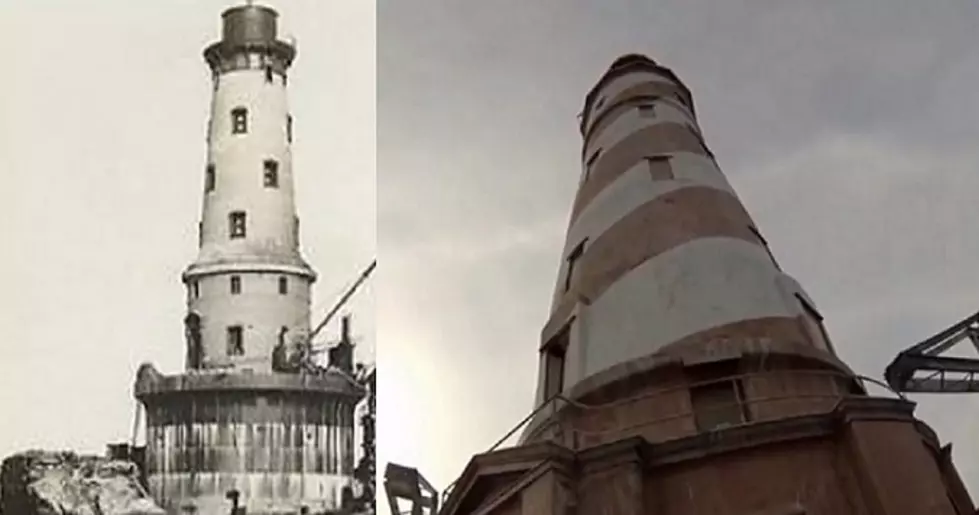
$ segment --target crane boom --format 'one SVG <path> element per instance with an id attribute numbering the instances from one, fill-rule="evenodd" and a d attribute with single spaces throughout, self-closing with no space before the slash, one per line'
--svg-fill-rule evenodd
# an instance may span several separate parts
<path id="1" fill-rule="evenodd" d="M 344 294 L 324 317 L 321 321 L 311 332 L 307 338 L 307 342 L 312 342 L 313 338 L 327 325 L 342 307 L 352 296 L 356 291 L 366 280 L 376 268 L 377 261 L 375 258 L 371 263 L 361 274 L 355 282 Z"/>
<path id="2" fill-rule="evenodd" d="M 979 392 L 979 359 L 941 355 L 967 338 L 979 352 L 979 313 L 976 313 L 939 333 L 901 352 L 885 369 L 885 378 L 889 386 L 899 392 L 928 393 L 956 393 Z"/>

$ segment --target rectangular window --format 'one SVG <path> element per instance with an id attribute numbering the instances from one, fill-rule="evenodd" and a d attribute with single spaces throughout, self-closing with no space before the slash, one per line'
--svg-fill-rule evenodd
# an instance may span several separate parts
<path id="1" fill-rule="evenodd" d="M 274 78 L 273 71 L 272 67 L 267 65 L 265 68 L 265 78 L 266 82 L 271 83 L 272 83 Z"/>
<path id="2" fill-rule="evenodd" d="M 585 239 L 576 246 L 567 257 L 567 262 L 564 287 L 565 292 L 569 291 L 574 278 L 574 272 L 578 261 L 583 254 L 585 245 L 588 239 Z"/>
<path id="3" fill-rule="evenodd" d="M 288 115 L 287 118 L 286 129 L 287 141 L 292 144 L 293 141 L 293 119 L 292 115 Z"/>
<path id="4" fill-rule="evenodd" d="M 288 278 L 285 276 L 280 276 L 278 280 L 278 288 L 279 294 L 284 295 L 288 293 Z"/>
<path id="5" fill-rule="evenodd" d="M 227 327 L 227 354 L 230 356 L 240 356 L 244 355 L 243 336 L 243 327 L 239 325 Z"/>
<path id="6" fill-rule="evenodd" d="M 593 166 L 602 152 L 602 148 L 599 148 L 589 157 L 585 164 L 585 171 L 583 180 L 587 180 L 590 176 L 592 171 Z"/>
<path id="7" fill-rule="evenodd" d="M 749 229 L 765 249 L 770 259 L 777 269 L 781 270 L 779 265 L 770 249 L 770 248 L 766 240 L 761 234 L 759 230 L 753 225 L 748 225 Z"/>
<path id="8" fill-rule="evenodd" d="M 595 151 L 591 155 L 586 162 L 586 166 L 590 168 L 595 163 L 602 152 L 603 148 L 600 148 Z"/>
<path id="9" fill-rule="evenodd" d="M 748 414 L 743 403 L 744 396 L 740 381 L 736 380 L 724 380 L 695 387 L 691 389 L 691 402 L 696 424 L 699 431 L 708 431 L 721 429 L 725 427 L 743 424 L 749 420 Z"/>
<path id="10" fill-rule="evenodd" d="M 236 211 L 229 214 L 229 228 L 230 238 L 234 239 L 237 238 L 244 238 L 246 235 L 246 213 L 242 211 Z"/>
<path id="11" fill-rule="evenodd" d="M 278 188 L 279 184 L 279 177 L 278 172 L 279 168 L 279 164 L 276 160 L 268 159 L 264 161 L 263 183 L 266 188 Z"/>
<path id="12" fill-rule="evenodd" d="M 293 230 L 293 234 L 294 242 L 298 245 L 300 233 L 300 220 L 298 216 L 295 216 L 294 219 Z"/>
<path id="13" fill-rule="evenodd" d="M 565 369 L 567 348 L 570 342 L 570 330 L 571 324 L 569 323 L 550 341 L 543 351 L 544 356 L 544 399 L 549 399 L 561 393 L 564 389 Z"/>
<path id="14" fill-rule="evenodd" d="M 232 134 L 243 134 L 247 133 L 248 125 L 248 110 L 244 107 L 236 107 L 231 111 L 232 121 Z"/>
<path id="15" fill-rule="evenodd" d="M 650 175 L 653 180 L 670 180 L 675 178 L 670 163 L 671 156 L 667 155 L 654 155 L 645 157 Z"/>
<path id="16" fill-rule="evenodd" d="M 200 285 L 198 281 L 193 281 L 191 284 L 191 293 L 192 297 L 196 299 L 200 297 Z"/>
<path id="17" fill-rule="evenodd" d="M 241 277 L 237 275 L 232 275 L 230 278 L 230 294 L 236 295 L 241 293 Z"/>
<path id="18" fill-rule="evenodd" d="M 216 184 L 216 169 L 214 164 L 208 164 L 206 168 L 205 185 L 205 192 L 210 192 L 214 191 Z"/>
<path id="19" fill-rule="evenodd" d="M 199 222 L 198 225 L 198 243 L 199 247 L 201 247 L 203 243 L 203 222 Z"/>
<path id="20" fill-rule="evenodd" d="M 823 318 L 819 312 L 800 294 L 796 292 L 795 296 L 802 308 L 804 321 L 807 331 L 814 345 L 818 348 L 835 354 L 831 344 L 830 339 L 823 323 Z"/>
<path id="21" fill-rule="evenodd" d="M 653 104 L 643 104 L 638 106 L 639 115 L 642 117 L 655 117 L 655 109 Z"/>

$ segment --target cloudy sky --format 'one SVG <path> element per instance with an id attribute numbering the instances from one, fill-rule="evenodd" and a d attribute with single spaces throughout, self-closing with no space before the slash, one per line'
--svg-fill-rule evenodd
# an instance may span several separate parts
<path id="1" fill-rule="evenodd" d="M 182 322 L 185 294 L 178 275 L 196 255 L 196 226 L 200 213 L 211 78 L 200 52 L 220 35 L 220 14 L 232 0 L 169 0 L 158 2 L 111 0 L 10 0 L 0 2 L 0 45 L 8 49 L 0 91 L 0 166 L 4 183 L 0 190 L 0 282 L 0 415 L 0 457 L 29 447 L 66 448 L 103 453 L 105 443 L 129 439 L 133 414 L 132 384 L 138 363 L 152 361 L 170 373 L 182 369 L 185 347 Z M 290 77 L 290 99 L 295 119 L 294 163 L 305 254 L 322 277 L 315 289 L 314 317 L 319 318 L 375 255 L 375 63 L 374 4 L 358 0 L 278 0 L 274 5 L 281 13 L 282 32 L 296 35 L 300 52 Z M 362 337 L 362 358 L 371 359 L 374 345 L 374 286 L 372 282 L 348 305 L 354 316 L 354 335 Z"/>
<path id="2" fill-rule="evenodd" d="M 979 20 L 979 4 L 968 0 L 932 2 L 849 0 L 806 1 L 608 0 L 502 0 L 475 2 L 380 0 L 378 7 L 378 238 L 383 270 L 378 302 L 381 379 L 380 459 L 416 466 L 440 489 L 454 481 L 472 454 L 484 451 L 532 409 L 539 332 L 546 318 L 571 202 L 580 172 L 576 117 L 587 91 L 617 55 L 642 52 L 674 69 L 692 90 L 706 138 L 785 269 L 803 282 L 823 313 L 838 351 L 858 372 L 878 378 L 896 353 L 979 309 L 979 291 L 972 280 L 979 251 L 974 199 L 979 187 L 979 91 L 979 58 L 972 34 Z M 973 491 L 979 494 L 979 396 L 920 397 L 918 412 L 954 445 L 956 463 Z"/>

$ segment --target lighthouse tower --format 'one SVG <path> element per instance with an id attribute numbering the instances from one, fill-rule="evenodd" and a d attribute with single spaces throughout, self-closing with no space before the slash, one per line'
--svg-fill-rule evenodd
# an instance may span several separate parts
<path id="1" fill-rule="evenodd" d="M 296 56 L 295 44 L 278 38 L 276 10 L 248 3 L 224 11 L 222 38 L 206 48 L 203 55 L 211 73 L 213 88 L 207 136 L 207 160 L 202 168 L 203 198 L 197 257 L 181 276 L 187 292 L 187 312 L 184 320 L 186 363 L 184 374 L 165 376 L 147 363 L 139 371 L 134 391 L 147 411 L 147 473 L 150 490 L 159 503 L 174 513 L 225 513 L 233 502 L 253 513 L 298 513 L 304 508 L 318 512 L 337 509 L 350 497 L 354 462 L 354 407 L 365 392 L 353 379 L 350 361 L 327 369 L 296 365 L 293 358 L 309 347 L 311 288 L 317 276 L 300 252 L 292 167 L 293 125 L 287 99 L 288 72 Z M 349 347 L 345 322 L 342 348 Z"/>
<path id="2" fill-rule="evenodd" d="M 189 368 L 210 368 L 221 367 L 270 372 L 272 350 L 279 340 L 301 339 L 309 331 L 310 289 L 317 276 L 299 253 L 299 221 L 295 208 L 292 165 L 292 120 L 286 96 L 288 70 L 297 52 L 293 45 L 276 38 L 276 12 L 267 7 L 250 5 L 233 8 L 224 13 L 224 38 L 208 47 L 204 54 L 211 71 L 214 86 L 208 132 L 208 157 L 204 172 L 203 214 L 199 227 L 199 255 L 182 276 L 187 287 L 189 324 L 200 333 L 200 348 L 188 349 Z"/>
<path id="3" fill-rule="evenodd" d="M 723 514 L 892 515 L 973 513 L 972 503 L 936 434 L 913 416 L 913 404 L 899 398 L 869 396 L 864 382 L 838 358 L 816 306 L 799 283 L 779 267 L 758 227 L 723 174 L 699 129 L 691 93 L 672 71 L 639 54 L 617 58 L 586 97 L 581 122 L 582 166 L 550 311 L 538 346 L 539 376 L 534 412 L 518 446 L 473 457 L 445 503 L 441 514 L 489 513 Z"/>

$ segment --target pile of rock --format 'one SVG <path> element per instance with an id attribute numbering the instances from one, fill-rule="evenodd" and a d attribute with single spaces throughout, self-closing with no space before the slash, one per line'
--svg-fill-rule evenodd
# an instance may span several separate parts
<path id="1" fill-rule="evenodd" d="M 6 458 L 0 468 L 0 515 L 164 515 L 165 511 L 155 504 L 139 481 L 139 472 L 135 464 L 127 461 L 112 460 L 98 456 L 81 456 L 71 452 L 28 451 Z"/>

